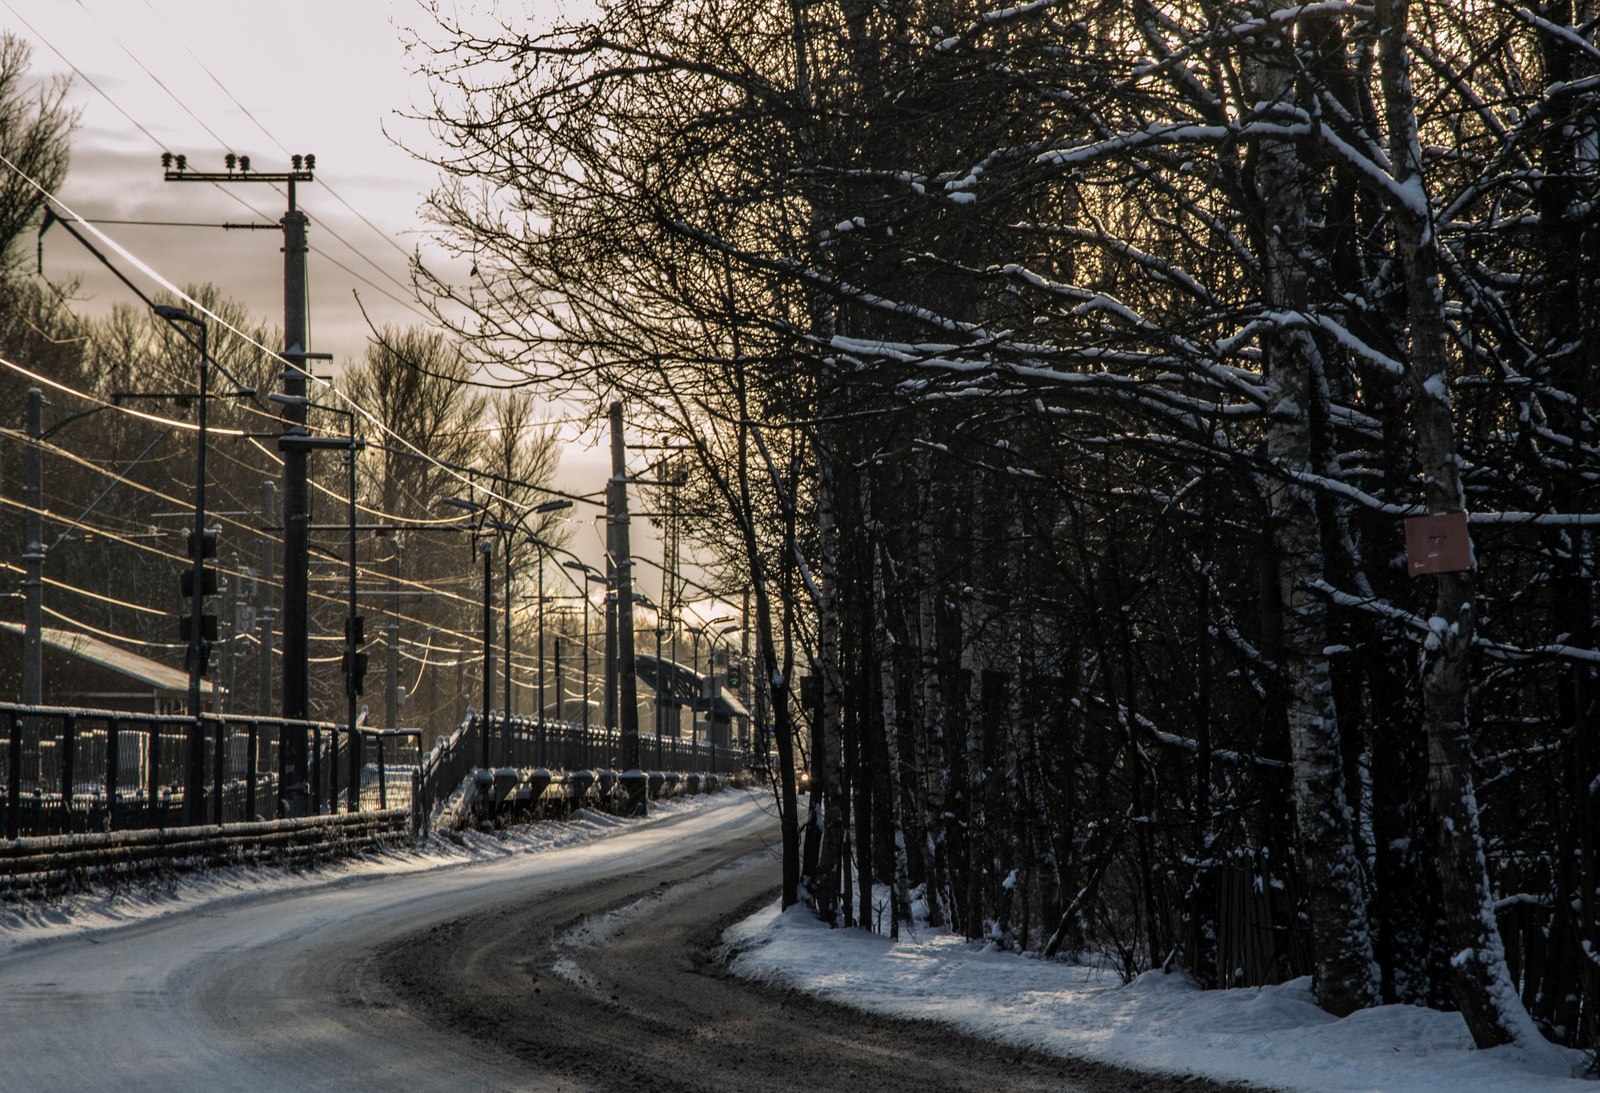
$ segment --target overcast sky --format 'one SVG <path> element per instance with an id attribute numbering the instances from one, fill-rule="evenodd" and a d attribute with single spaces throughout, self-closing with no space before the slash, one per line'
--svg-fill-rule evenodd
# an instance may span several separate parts
<path id="1" fill-rule="evenodd" d="M 225 152 L 248 155 L 257 171 L 287 171 L 291 152 L 317 155 L 317 182 L 299 187 L 299 202 L 311 217 L 312 348 L 342 361 L 364 352 L 365 330 L 355 295 L 378 324 L 424 321 L 408 291 L 407 256 L 419 247 L 436 256 L 417 213 L 435 175 L 384 134 L 427 146 L 427 133 L 401 116 L 427 89 L 411 72 L 398 28 L 425 25 L 426 13 L 412 0 L 281 0 L 271 5 L 195 0 L 2 0 L 7 26 L 33 44 L 35 74 L 73 77 L 72 104 L 83 111 L 62 200 L 87 219 L 204 223 L 277 222 L 286 207 L 283 195 L 267 184 L 219 186 L 163 182 L 160 152 L 184 153 L 195 169 L 222 170 Z M 282 322 L 281 233 L 101 223 L 101 229 L 177 284 L 210 280 L 258 313 Z M 104 275 L 69 235 L 46 236 L 45 268 L 53 276 L 84 271 L 89 306 L 97 310 L 132 296 Z"/>
<path id="2" fill-rule="evenodd" d="M 361 306 L 377 325 L 427 321 L 409 292 L 408 256 L 420 247 L 434 269 L 445 268 L 418 213 L 436 174 L 393 142 L 426 149 L 429 134 L 402 115 L 428 95 L 404 49 L 402 29 L 426 31 L 431 19 L 418 0 L 277 0 L 271 5 L 224 0 L 0 0 L 0 23 L 32 44 L 34 75 L 72 77 L 71 104 L 82 112 L 62 201 L 84 219 L 202 223 L 278 222 L 286 198 L 267 184 L 217 186 L 163 181 L 161 152 L 184 153 L 192 169 L 222 171 L 225 152 L 249 156 L 256 171 L 286 171 L 290 152 L 316 155 L 316 182 L 298 187 L 298 202 L 310 216 L 311 350 L 332 353 L 336 363 L 361 357 L 367 340 Z M 259 315 L 282 324 L 282 232 L 101 223 L 101 230 L 177 285 L 211 281 Z M 44 266 L 51 278 L 82 274 L 86 310 L 103 312 L 119 301 L 138 302 L 64 231 L 45 236 Z M 579 493 L 598 490 L 606 470 L 606 453 L 567 446 L 558 483 Z M 574 546 L 593 562 L 601 534 L 589 526 L 574 529 Z M 530 26 L 557 10 L 555 0 L 526 0 L 511 7 L 529 11 Z M 642 574 L 653 595 L 655 580 L 648 569 Z M 148 292 L 157 286 L 134 275 Z"/>

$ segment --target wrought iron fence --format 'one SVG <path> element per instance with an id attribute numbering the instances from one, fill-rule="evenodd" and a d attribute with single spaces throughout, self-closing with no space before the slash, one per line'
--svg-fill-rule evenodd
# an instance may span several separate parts
<path id="1" fill-rule="evenodd" d="M 527 770 L 615 770 L 620 767 L 621 733 L 600 727 L 584 728 L 580 723 L 514 716 L 493 712 L 486 718 L 474 714 L 449 735 L 440 737 L 422 760 L 419 781 L 421 797 L 420 807 L 429 811 L 456 790 L 474 770 L 482 767 L 485 752 L 483 731 L 487 730 L 489 766 Z M 749 765 L 747 748 L 641 732 L 639 739 L 640 766 L 686 773 L 732 773 Z"/>
<path id="2" fill-rule="evenodd" d="M 423 754 L 420 731 L 383 730 L 265 717 L 206 714 L 201 718 L 0 703 L 0 736 L 6 751 L 0 766 L 0 829 L 6 838 L 271 820 L 285 815 L 284 796 L 304 797 L 312 814 L 408 808 L 418 820 L 457 789 L 483 761 L 487 730 L 489 766 L 557 770 L 617 770 L 620 760 L 620 734 L 614 730 L 535 718 L 475 715 Z M 686 773 L 729 773 L 748 765 L 746 750 L 710 741 L 640 734 L 640 766 Z M 280 741 L 289 729 L 306 731 L 309 761 L 305 786 L 284 786 Z M 187 794 L 197 785 L 202 798 L 196 810 L 187 809 Z"/>
<path id="3" fill-rule="evenodd" d="M 305 788 L 312 813 L 411 807 L 422 734 L 358 729 L 353 738 L 347 726 L 264 717 L 205 715 L 198 722 L 187 716 L 0 704 L 0 736 L 6 751 L 0 766 L 0 827 L 6 838 L 177 826 L 191 821 L 218 824 L 271 820 L 284 815 L 280 742 L 286 727 L 307 731 L 310 780 Z M 188 810 L 188 795 L 197 784 L 203 797 L 197 810 Z"/>

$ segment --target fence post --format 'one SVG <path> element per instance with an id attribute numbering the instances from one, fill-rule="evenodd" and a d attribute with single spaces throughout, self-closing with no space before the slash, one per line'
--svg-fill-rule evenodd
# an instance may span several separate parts
<path id="1" fill-rule="evenodd" d="M 105 751 L 106 763 L 105 786 L 107 816 L 105 826 L 106 832 L 115 828 L 115 809 L 120 788 L 120 746 L 121 722 L 119 718 L 113 717 L 109 720 Z"/>
<path id="2" fill-rule="evenodd" d="M 8 802 L 6 820 L 6 838 L 14 841 L 19 835 L 22 750 L 21 714 L 13 709 L 10 714 L 10 735 L 8 751 Z"/>
<path id="3" fill-rule="evenodd" d="M 63 716 L 61 743 L 60 790 L 62 806 L 63 833 L 71 833 L 73 812 L 76 748 L 76 715 L 69 712 Z"/>
<path id="4" fill-rule="evenodd" d="M 223 787 L 225 772 L 225 750 L 227 727 L 224 717 L 214 715 L 215 719 L 212 790 L 213 796 L 213 822 L 219 826 L 224 822 L 223 803 Z"/>
<path id="5" fill-rule="evenodd" d="M 245 781 L 246 813 L 244 817 L 245 821 L 252 821 L 256 819 L 257 768 L 259 752 L 259 735 L 258 720 L 253 718 L 248 723 Z"/>
<path id="6" fill-rule="evenodd" d="M 322 762 L 321 729 L 319 725 L 312 728 L 311 783 L 311 810 L 313 815 L 320 814 L 321 810 L 321 768 Z M 280 738 L 280 752 L 282 749 L 282 743 Z"/>
<path id="7" fill-rule="evenodd" d="M 350 768 L 349 773 L 350 811 L 357 811 L 361 810 L 360 789 L 360 776 L 364 761 L 364 753 L 367 734 L 358 728 L 351 733 L 348 742 Z"/>
<path id="8" fill-rule="evenodd" d="M 418 769 L 412 772 L 412 808 L 413 812 L 412 829 L 414 834 L 426 835 L 428 819 L 430 811 L 425 794 L 424 785 L 420 764 Z"/>
<path id="9" fill-rule="evenodd" d="M 329 733 L 329 760 L 330 764 L 329 779 L 329 811 L 331 815 L 337 815 L 339 811 L 340 786 L 339 769 L 340 750 L 339 745 L 339 731 L 337 727 L 330 726 Z"/>
<path id="10" fill-rule="evenodd" d="M 150 826 L 150 819 L 156 815 L 160 789 L 159 772 L 161 731 L 161 721 L 157 719 L 150 722 L 150 737 L 148 749 L 147 792 L 145 826 Z"/>

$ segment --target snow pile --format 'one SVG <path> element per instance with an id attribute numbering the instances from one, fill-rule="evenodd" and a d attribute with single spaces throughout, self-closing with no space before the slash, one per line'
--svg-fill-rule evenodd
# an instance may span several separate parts
<path id="1" fill-rule="evenodd" d="M 1470 1093 L 1546 1093 L 1595 1090 L 1597 1085 L 1571 1077 L 1584 1066 L 1582 1053 L 1553 1049 L 1531 1052 L 1512 1047 L 1476 1052 L 1461 1016 L 1408 1006 L 1386 1006 L 1337 1020 L 1315 1006 L 1308 978 L 1269 988 L 1204 991 L 1185 975 L 1149 972 L 1124 986 L 1113 969 L 1021 957 L 926 928 L 899 943 L 860 930 L 831 930 L 799 906 L 781 914 L 774 905 L 730 929 L 724 939 L 735 953 L 733 971 L 746 977 L 788 985 L 836 1002 L 887 1015 L 942 1021 L 977 1035 L 1022 1047 L 1154 1071 L 1325 1093 Z"/>

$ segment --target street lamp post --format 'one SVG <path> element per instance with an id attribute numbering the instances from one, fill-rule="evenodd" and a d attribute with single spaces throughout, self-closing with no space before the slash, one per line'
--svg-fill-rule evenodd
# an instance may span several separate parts
<path id="1" fill-rule="evenodd" d="M 201 706 L 201 682 L 207 650 L 203 631 L 206 498 L 207 415 L 209 371 L 207 324 L 189 312 L 176 307 L 162 305 L 153 308 L 157 315 L 171 324 L 184 323 L 198 328 L 200 357 L 194 524 L 190 546 L 192 571 L 189 611 L 190 622 L 187 652 L 187 709 L 191 722 L 185 785 L 185 814 L 191 823 L 203 822 L 203 790 L 204 776 L 203 745 L 205 728 Z"/>
<path id="2" fill-rule="evenodd" d="M 697 742 L 696 707 L 704 698 L 704 689 L 699 671 L 699 651 L 700 639 L 706 628 L 706 626 L 697 627 L 687 627 L 693 636 L 691 664 L 696 686 L 701 692 L 691 703 L 689 720 L 690 734 L 690 754 L 695 755 Z"/>
<path id="3" fill-rule="evenodd" d="M 503 724 L 503 763 L 509 766 L 511 762 L 511 720 L 514 710 L 512 611 L 513 596 L 512 591 L 514 553 L 511 533 L 520 529 L 537 548 L 539 561 L 539 603 L 538 690 L 539 718 L 542 732 L 544 699 L 543 684 L 543 572 L 544 550 L 553 547 L 528 529 L 525 514 L 513 514 L 514 523 L 502 520 L 488 521 L 502 533 L 504 553 L 504 644 L 505 718 Z M 544 514 L 572 507 L 573 501 L 558 499 L 539 504 L 528 510 L 528 514 Z"/>
<path id="4" fill-rule="evenodd" d="M 729 654 L 733 651 L 726 639 L 727 635 L 737 632 L 741 627 L 736 623 L 708 633 L 708 673 L 711 695 L 707 713 L 707 732 L 712 767 L 715 769 L 717 759 L 714 716 L 720 695 L 721 687 L 717 680 L 715 668 L 713 640 L 721 639 Z M 730 716 L 730 730 L 732 722 Z"/>
<path id="5" fill-rule="evenodd" d="M 483 645 L 483 708 L 481 732 L 481 766 L 487 770 L 490 766 L 490 743 L 489 739 L 490 711 L 492 701 L 493 659 L 492 546 L 488 538 L 481 538 L 478 543 L 483 563 L 483 621 L 482 625 Z"/>
<path id="6" fill-rule="evenodd" d="M 588 590 L 589 586 L 598 575 L 594 569 L 581 561 L 574 560 L 563 563 L 563 566 L 579 574 L 584 581 L 583 610 L 583 688 L 581 700 L 583 711 L 582 721 L 586 749 L 590 724 L 589 700 L 590 690 L 589 645 L 590 641 L 589 616 L 590 603 Z"/>
<path id="7" fill-rule="evenodd" d="M 658 612 L 655 630 L 655 653 L 657 668 L 657 684 L 655 719 L 655 732 L 656 770 L 662 769 L 662 739 L 666 706 L 662 701 L 666 676 L 666 671 L 661 659 L 663 630 L 662 620 Z"/>
<path id="8" fill-rule="evenodd" d="M 493 672 L 493 625 L 492 544 L 487 536 L 480 534 L 477 543 L 483 564 L 482 665 L 482 708 L 479 718 L 481 768 L 490 769 L 491 753 L 490 736 Z M 451 497 L 443 499 L 443 504 L 475 514 L 484 514 L 484 505 L 467 499 Z M 481 523 L 476 529 L 481 533 Z"/>

